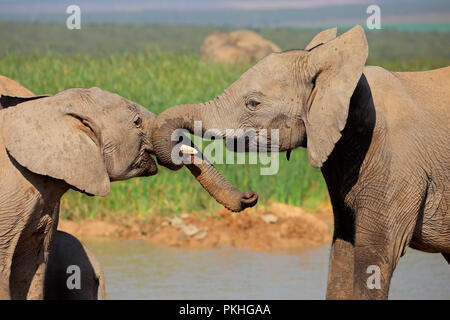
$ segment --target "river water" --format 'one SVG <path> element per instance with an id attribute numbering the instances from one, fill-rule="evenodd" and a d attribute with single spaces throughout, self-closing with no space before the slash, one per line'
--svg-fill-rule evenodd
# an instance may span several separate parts
<path id="1" fill-rule="evenodd" d="M 104 267 L 106 285 L 107 299 L 324 299 L 325 294 L 328 268 L 329 245 L 314 247 L 306 247 L 289 250 L 276 250 L 269 252 L 258 252 L 242 249 L 223 248 L 217 249 L 196 249 L 172 248 L 143 241 L 96 239 L 83 239 L 85 244 L 93 251 Z M 450 267 L 441 254 L 427 254 L 409 248 L 406 254 L 399 262 L 391 284 L 390 299 L 450 299 Z"/>

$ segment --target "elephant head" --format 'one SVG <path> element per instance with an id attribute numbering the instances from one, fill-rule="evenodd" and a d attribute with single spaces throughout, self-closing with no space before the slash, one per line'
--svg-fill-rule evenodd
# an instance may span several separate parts
<path id="1" fill-rule="evenodd" d="M 157 173 L 157 167 L 151 156 L 152 148 L 150 136 L 152 126 L 156 116 L 143 107 L 120 96 L 97 88 L 84 89 L 74 88 L 62 91 L 52 96 L 13 97 L 1 95 L 0 101 L 2 120 L 1 132 L 4 144 L 10 156 L 19 164 L 34 173 L 47 176 L 64 181 L 74 189 L 93 195 L 106 196 L 110 191 L 110 182 L 141 176 L 149 176 Z"/>
<path id="2" fill-rule="evenodd" d="M 332 151 L 346 123 L 349 107 L 350 99 L 362 75 L 364 65 L 368 55 L 368 47 L 364 31 L 359 25 L 336 38 L 336 28 L 321 32 L 307 45 L 306 50 L 291 50 L 279 53 L 273 53 L 259 61 L 220 95 L 211 101 L 205 103 L 175 106 L 166 110 L 160 114 L 155 122 L 153 134 L 154 147 L 159 163 L 173 169 L 177 168 L 171 157 L 171 151 L 176 142 L 169 139 L 174 129 L 184 128 L 193 133 L 194 121 L 202 121 L 202 132 L 213 130 L 222 138 L 238 140 L 251 130 L 256 134 L 247 135 L 246 151 L 261 141 L 265 141 L 269 151 L 274 147 L 280 151 L 289 151 L 299 146 L 307 147 L 310 163 L 315 167 L 321 167 Z M 276 145 L 267 137 L 273 129 L 278 130 L 279 139 Z M 230 129 L 237 130 L 241 135 L 230 137 L 227 133 Z"/>

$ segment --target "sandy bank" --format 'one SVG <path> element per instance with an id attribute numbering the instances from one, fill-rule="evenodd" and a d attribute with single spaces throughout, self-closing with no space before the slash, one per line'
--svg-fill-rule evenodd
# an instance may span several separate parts
<path id="1" fill-rule="evenodd" d="M 125 217 L 114 221 L 86 220 L 78 223 L 73 221 L 61 220 L 58 229 L 68 232 L 78 237 L 95 236 L 124 238 L 131 239 L 142 239 L 157 243 L 180 247 L 226 247 L 245 248 L 255 250 L 261 250 L 298 247 L 304 245 L 316 245 L 331 242 L 332 228 L 332 213 L 330 208 L 325 208 L 314 214 L 309 213 L 300 208 L 274 202 L 267 210 L 260 209 L 236 214 L 224 209 L 211 216 L 202 216 L 196 213 L 184 214 L 171 218 L 156 218 L 148 223 L 136 218 Z"/>

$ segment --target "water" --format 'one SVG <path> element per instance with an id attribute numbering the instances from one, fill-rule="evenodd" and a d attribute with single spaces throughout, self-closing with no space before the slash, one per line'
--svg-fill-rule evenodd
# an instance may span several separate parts
<path id="1" fill-rule="evenodd" d="M 85 239 L 85 243 L 96 255 L 104 267 L 107 295 L 107 299 L 324 299 L 325 294 L 328 268 L 329 245 L 301 248 L 293 250 L 278 250 L 270 252 L 258 252 L 242 249 L 191 249 L 171 248 L 142 241 L 121 240 L 101 240 Z M 427 254 L 409 248 L 407 254 L 400 260 L 391 282 L 390 299 L 450 299 L 450 267 L 440 254 Z"/>

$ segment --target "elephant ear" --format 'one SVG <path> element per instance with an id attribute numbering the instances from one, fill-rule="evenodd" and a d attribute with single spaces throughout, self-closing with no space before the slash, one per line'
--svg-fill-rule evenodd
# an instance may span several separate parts
<path id="1" fill-rule="evenodd" d="M 15 106 L 21 103 L 33 100 L 40 99 L 45 97 L 49 97 L 51 95 L 26 96 L 28 97 L 16 96 L 4 95 L 0 95 L 0 109 L 5 109 L 9 107 Z"/>
<path id="2" fill-rule="evenodd" d="M 100 132 L 94 122 L 84 114 L 83 109 L 64 96 L 60 97 L 56 95 L 51 97 L 37 99 L 22 103 L 13 108 L 5 110 L 1 128 L 5 146 L 10 155 L 22 166 L 37 174 L 44 175 L 57 179 L 63 180 L 73 187 L 87 194 L 105 196 L 110 192 L 110 182 L 104 162 L 100 146 Z"/>
<path id="3" fill-rule="evenodd" d="M 305 51 L 309 51 L 320 45 L 328 42 L 336 38 L 337 32 L 337 28 L 335 27 L 323 31 L 317 34 L 308 44 L 304 49 Z"/>
<path id="4" fill-rule="evenodd" d="M 305 125 L 307 133 L 307 146 L 310 163 L 315 167 L 321 167 L 333 150 L 335 143 L 341 138 L 341 132 L 345 126 L 347 119 L 350 101 L 352 95 L 362 74 L 365 63 L 368 56 L 368 47 L 366 38 L 363 30 L 360 26 L 356 26 L 337 38 L 308 52 L 308 59 L 309 73 L 314 76 L 313 80 L 314 87 L 308 100 Z"/>

